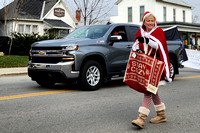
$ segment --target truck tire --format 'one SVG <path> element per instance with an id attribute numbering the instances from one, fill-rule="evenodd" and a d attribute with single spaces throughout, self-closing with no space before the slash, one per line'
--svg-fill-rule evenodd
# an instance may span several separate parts
<path id="1" fill-rule="evenodd" d="M 93 60 L 90 60 L 85 63 L 84 64 L 81 70 L 79 81 L 79 82 L 81 85 L 81 89 L 86 90 L 92 91 L 95 90 L 99 89 L 100 85 L 102 84 L 103 78 L 103 71 L 102 67 L 98 62 Z"/>
<path id="2" fill-rule="evenodd" d="M 173 60 L 170 59 L 170 71 L 172 80 L 174 80 L 175 74 L 175 66 Z"/>
<path id="3" fill-rule="evenodd" d="M 36 81 L 40 86 L 45 87 L 53 87 L 55 83 L 55 82 L 49 79 L 43 80 L 39 79 L 41 80 L 36 80 Z"/>

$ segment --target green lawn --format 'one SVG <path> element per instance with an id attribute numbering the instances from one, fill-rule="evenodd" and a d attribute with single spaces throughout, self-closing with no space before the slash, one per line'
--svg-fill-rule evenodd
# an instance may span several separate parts
<path id="1" fill-rule="evenodd" d="M 4 55 L 6 56 L 1 56 L 0 59 L 0 68 L 4 68 L 17 67 L 26 67 L 28 63 L 28 56 L 24 56 L 10 55 Z"/>

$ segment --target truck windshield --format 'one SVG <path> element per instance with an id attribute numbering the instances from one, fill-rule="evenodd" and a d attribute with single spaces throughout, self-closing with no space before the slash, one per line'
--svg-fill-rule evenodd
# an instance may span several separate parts
<path id="1" fill-rule="evenodd" d="M 85 38 L 96 39 L 102 37 L 103 37 L 110 27 L 110 25 L 95 25 L 91 26 L 84 26 L 77 29 L 69 34 L 65 37 L 63 38 L 67 39 L 80 38 Z"/>

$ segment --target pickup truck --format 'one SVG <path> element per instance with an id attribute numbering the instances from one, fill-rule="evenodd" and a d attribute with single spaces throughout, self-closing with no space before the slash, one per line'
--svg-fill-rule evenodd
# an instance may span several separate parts
<path id="1" fill-rule="evenodd" d="M 46 87 L 52 86 L 56 83 L 72 83 L 72 80 L 79 84 L 82 89 L 87 90 L 97 90 L 101 85 L 104 81 L 112 80 L 110 79 L 118 77 L 123 77 L 125 72 L 131 48 L 135 39 L 136 32 L 140 29 L 139 25 L 129 24 L 104 24 L 100 25 L 94 25 L 84 26 L 79 28 L 72 32 L 62 39 L 54 40 L 48 40 L 44 41 L 36 42 L 31 46 L 29 63 L 28 72 L 29 77 L 30 77 L 40 85 Z M 178 60 L 181 49 L 180 41 L 167 41 L 170 60 L 171 68 L 171 72 L 172 78 L 179 73 L 178 66 Z M 112 35 L 114 30 L 117 30 L 119 34 L 117 35 Z"/>

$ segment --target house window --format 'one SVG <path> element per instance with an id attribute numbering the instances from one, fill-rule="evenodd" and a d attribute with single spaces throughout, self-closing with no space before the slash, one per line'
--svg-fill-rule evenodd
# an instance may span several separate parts
<path id="1" fill-rule="evenodd" d="M 163 7 L 163 21 L 166 22 L 166 7 Z"/>
<path id="2" fill-rule="evenodd" d="M 32 32 L 34 33 L 38 33 L 38 26 L 37 25 L 33 25 L 32 28 Z"/>
<path id="3" fill-rule="evenodd" d="M 176 11 L 177 10 L 173 9 L 173 21 L 176 21 Z"/>
<path id="4" fill-rule="evenodd" d="M 24 24 L 19 24 L 18 27 L 18 32 L 20 33 L 24 33 Z"/>
<path id="5" fill-rule="evenodd" d="M 62 37 L 63 37 L 69 34 L 69 30 L 68 29 L 66 30 L 61 30 L 57 31 L 60 33 L 58 33 L 59 35 L 57 36 Z"/>
<path id="6" fill-rule="evenodd" d="M 183 9 L 183 22 L 185 22 L 185 11 Z"/>
<path id="7" fill-rule="evenodd" d="M 31 31 L 31 25 L 26 25 L 25 32 L 25 33 L 30 34 L 31 33 L 30 29 Z"/>
<path id="8" fill-rule="evenodd" d="M 140 6 L 140 21 L 142 21 L 142 18 L 144 14 L 144 6 Z"/>
<path id="9" fill-rule="evenodd" d="M 132 7 L 128 7 L 128 22 L 132 22 Z"/>

